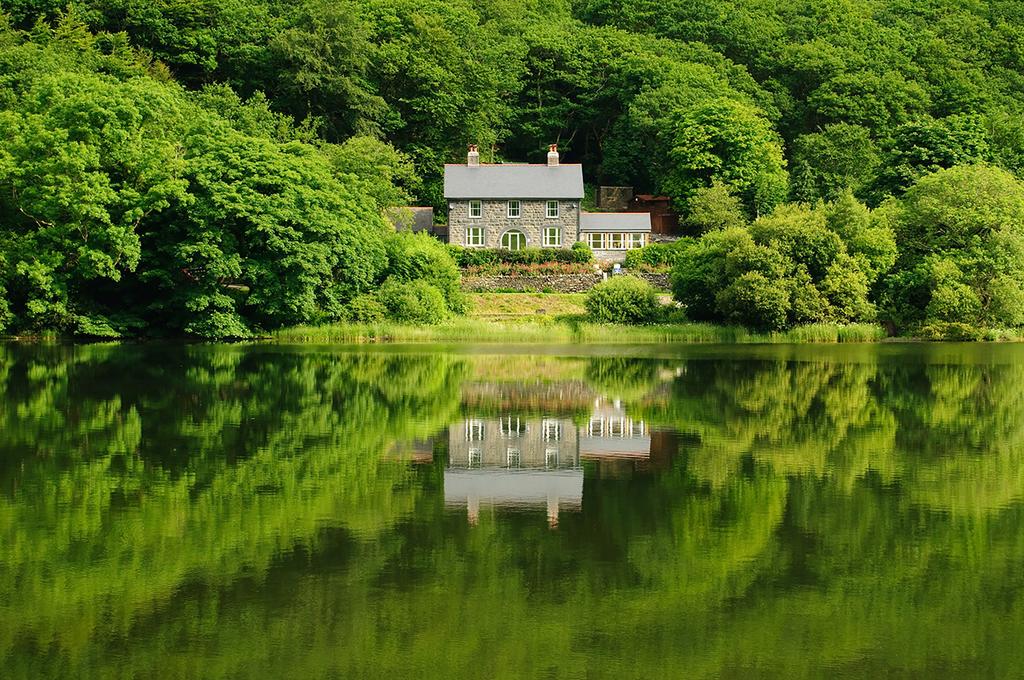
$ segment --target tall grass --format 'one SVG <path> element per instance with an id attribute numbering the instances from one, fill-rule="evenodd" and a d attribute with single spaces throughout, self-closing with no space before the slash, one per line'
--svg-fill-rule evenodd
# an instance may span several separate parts
<path id="1" fill-rule="evenodd" d="M 321 326 L 300 326 L 278 331 L 273 334 L 274 341 L 285 343 L 553 343 L 632 344 L 691 343 L 820 343 L 877 342 L 886 336 L 882 327 L 865 324 L 842 325 L 816 324 L 798 327 L 786 332 L 755 333 L 740 327 L 730 327 L 701 323 L 689 323 L 637 326 L 588 323 L 580 317 L 539 317 L 513 322 L 491 321 L 464 318 L 452 320 L 435 326 L 407 326 L 388 323 L 368 325 L 340 324 Z"/>

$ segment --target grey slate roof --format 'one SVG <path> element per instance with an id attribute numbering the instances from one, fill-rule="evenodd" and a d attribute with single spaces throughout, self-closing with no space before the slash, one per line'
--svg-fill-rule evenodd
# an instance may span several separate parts
<path id="1" fill-rule="evenodd" d="M 444 176 L 444 195 L 446 199 L 581 199 L 584 195 L 582 168 L 579 164 L 560 165 L 551 167 L 545 164 L 498 164 L 477 166 L 459 165 L 446 165 Z"/>
<path id="2" fill-rule="evenodd" d="M 582 212 L 580 218 L 580 231 L 585 232 L 650 232 L 651 228 L 650 212 L 622 212 L 594 213 Z"/>
<path id="3" fill-rule="evenodd" d="M 406 207 L 396 207 L 385 209 L 385 215 L 396 229 L 418 232 L 431 229 L 433 225 L 433 207 L 408 206 Z"/>

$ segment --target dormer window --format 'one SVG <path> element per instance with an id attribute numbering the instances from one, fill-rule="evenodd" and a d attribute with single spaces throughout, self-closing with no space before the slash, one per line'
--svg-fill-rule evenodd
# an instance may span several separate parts
<path id="1" fill-rule="evenodd" d="M 559 218 L 559 202 L 556 200 L 549 200 L 546 204 L 546 218 Z"/>
<path id="2" fill-rule="evenodd" d="M 507 218 L 519 218 L 521 214 L 521 206 L 519 200 L 509 200 L 507 206 Z"/>
<path id="3" fill-rule="evenodd" d="M 479 200 L 470 200 L 469 203 L 469 217 L 474 219 L 482 217 L 482 202 Z"/>

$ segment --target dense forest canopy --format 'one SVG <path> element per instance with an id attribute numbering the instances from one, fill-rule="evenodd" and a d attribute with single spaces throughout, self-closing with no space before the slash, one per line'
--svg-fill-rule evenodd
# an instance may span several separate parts
<path id="1" fill-rule="evenodd" d="M 583 163 L 588 184 L 621 184 L 670 196 L 686 218 L 716 186 L 752 220 L 787 202 L 836 202 L 850 196 L 871 209 L 899 199 L 924 177 L 955 166 L 998 167 L 1015 183 L 1024 171 L 1024 7 L 1009 0 L 805 0 L 783 4 L 764 0 L 663 1 L 407 0 L 196 0 L 1 0 L 0 5 L 0 126 L 7 144 L 0 152 L 0 326 L 16 330 L 54 329 L 102 336 L 152 328 L 216 337 L 246 335 L 260 328 L 337 319 L 352 299 L 381 285 L 390 275 L 383 207 L 413 202 L 443 208 L 440 177 L 443 163 L 462 160 L 466 143 L 479 143 L 485 160 L 542 160 L 547 144 L 557 142 L 566 160 Z M 868 276 L 873 304 L 883 301 L 883 278 Z"/>

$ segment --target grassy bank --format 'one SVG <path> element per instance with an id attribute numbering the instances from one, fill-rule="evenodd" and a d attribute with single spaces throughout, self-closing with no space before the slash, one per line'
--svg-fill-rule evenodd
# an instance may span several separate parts
<path id="1" fill-rule="evenodd" d="M 755 333 L 739 327 L 727 327 L 698 323 L 632 326 L 587 323 L 576 317 L 551 318 L 546 317 L 533 320 L 493 321 L 476 318 L 461 318 L 434 326 L 405 326 L 393 324 L 360 325 L 356 324 L 338 324 L 312 327 L 304 326 L 281 330 L 273 334 L 274 341 L 283 342 L 340 343 L 376 342 L 417 343 L 590 343 L 615 344 L 700 343 L 814 343 L 873 342 L 882 340 L 886 335 L 881 327 L 867 324 L 845 325 L 814 324 L 778 333 Z"/>
<path id="2" fill-rule="evenodd" d="M 472 310 L 468 316 L 434 326 L 406 326 L 388 323 L 371 325 L 343 324 L 294 327 L 273 333 L 274 340 L 281 342 L 347 343 L 370 342 L 419 343 L 586 343 L 619 344 L 703 343 L 807 343 L 870 342 L 882 340 L 886 335 L 881 327 L 867 324 L 849 325 L 816 324 L 800 327 L 781 333 L 755 333 L 741 327 L 727 327 L 703 323 L 687 323 L 635 326 L 588 323 L 584 316 L 585 294 L 529 293 L 484 293 L 469 295 Z"/>
<path id="3" fill-rule="evenodd" d="M 585 313 L 584 304 L 586 294 L 548 293 L 468 293 L 471 309 L 469 317 L 492 320 L 500 320 L 515 319 L 540 315 L 558 316 L 563 315 L 581 315 Z"/>

